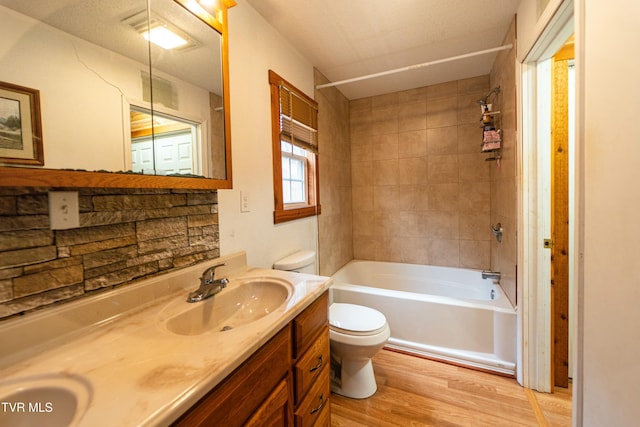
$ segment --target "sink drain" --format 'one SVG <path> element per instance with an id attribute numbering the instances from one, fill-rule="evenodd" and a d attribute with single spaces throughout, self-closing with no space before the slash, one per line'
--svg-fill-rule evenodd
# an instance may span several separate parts
<path id="1" fill-rule="evenodd" d="M 232 326 L 227 325 L 223 326 L 220 330 L 222 332 L 227 331 L 232 329 Z"/>

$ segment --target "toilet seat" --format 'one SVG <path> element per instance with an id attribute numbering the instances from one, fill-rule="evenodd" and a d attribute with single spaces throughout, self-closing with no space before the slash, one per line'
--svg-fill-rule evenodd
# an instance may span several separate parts
<path id="1" fill-rule="evenodd" d="M 334 331 L 342 333 L 346 335 L 365 336 L 375 335 L 380 333 L 388 327 L 385 316 L 380 312 L 371 308 L 353 304 L 339 303 L 334 303 L 330 305 L 330 329 Z"/>

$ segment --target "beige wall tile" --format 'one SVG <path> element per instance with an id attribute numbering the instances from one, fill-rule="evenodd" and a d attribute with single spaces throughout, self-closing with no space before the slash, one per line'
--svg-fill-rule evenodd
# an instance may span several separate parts
<path id="1" fill-rule="evenodd" d="M 458 175 L 458 155 L 430 155 L 428 158 L 428 182 L 431 184 L 456 183 L 459 181 Z"/>
<path id="2" fill-rule="evenodd" d="M 458 82 L 458 94 L 464 94 L 480 92 L 485 92 L 485 95 L 489 90 L 489 75 L 481 75 L 483 76 L 478 76 L 460 80 Z"/>
<path id="3" fill-rule="evenodd" d="M 489 155 L 478 153 L 474 153 L 472 154 L 459 154 L 459 180 L 461 183 L 470 181 L 475 182 L 479 181 L 486 182 L 490 181 L 490 167 L 495 164 L 485 161 L 485 159 Z"/>
<path id="4" fill-rule="evenodd" d="M 476 154 L 481 151 L 482 141 L 482 130 L 477 122 L 472 124 L 464 124 L 458 125 L 458 153 L 463 154 L 468 154 L 472 153 Z"/>
<path id="5" fill-rule="evenodd" d="M 451 266 L 484 265 L 490 258 L 491 247 L 488 234 L 491 206 L 491 165 L 483 160 L 486 156 L 480 153 L 481 144 L 480 111 L 476 101 L 488 91 L 489 76 L 480 77 L 450 82 L 409 91 L 372 97 L 369 102 L 358 100 L 356 110 L 361 112 L 351 122 L 367 122 L 370 113 L 372 121 L 369 131 L 358 128 L 358 134 L 352 133 L 352 149 L 354 233 L 354 254 L 372 259 Z M 373 158 L 373 163 L 364 163 L 359 160 Z"/>
<path id="6" fill-rule="evenodd" d="M 491 189 L 490 182 L 470 182 L 460 186 L 460 212 L 466 213 L 481 212 L 490 212 Z"/>
<path id="7" fill-rule="evenodd" d="M 352 172 L 352 184 L 354 188 L 373 185 L 373 162 L 353 162 L 351 166 Z"/>
<path id="8" fill-rule="evenodd" d="M 501 169 L 497 168 L 495 162 L 490 162 L 494 165 L 491 169 L 491 223 L 501 222 L 505 230 L 502 243 L 497 243 L 495 239 L 491 239 L 491 269 L 501 272 L 501 286 L 512 303 L 516 304 L 516 284 L 517 244 L 515 232 L 517 225 L 517 205 L 516 146 L 516 105 L 515 82 L 515 49 L 499 52 L 494 63 L 490 76 L 490 88 L 500 86 L 501 90 L 494 102 L 494 110 L 501 110 L 500 120 L 503 131 L 503 143 Z M 516 18 L 514 18 L 502 44 L 515 44 L 516 28 Z"/>
<path id="9" fill-rule="evenodd" d="M 374 192 L 373 201 L 374 199 L 374 213 L 378 213 L 381 211 L 391 211 L 395 212 L 400 204 L 400 196 L 397 186 L 378 186 L 380 187 L 375 187 Z"/>
<path id="10" fill-rule="evenodd" d="M 393 93 L 389 93 L 371 97 L 371 105 L 373 109 L 386 108 L 390 108 L 397 106 L 400 95 L 398 91 Z"/>
<path id="11" fill-rule="evenodd" d="M 375 224 L 375 218 L 373 212 L 369 211 L 364 211 L 354 210 L 353 215 L 353 234 L 356 236 L 374 236 L 375 234 L 374 228 Z"/>
<path id="12" fill-rule="evenodd" d="M 398 121 L 397 117 L 393 117 L 389 118 L 383 118 L 378 120 L 374 120 L 372 124 L 371 129 L 373 135 L 379 135 L 397 133 L 398 131 Z"/>
<path id="13" fill-rule="evenodd" d="M 365 138 L 358 138 L 357 141 L 352 138 L 351 149 L 351 161 L 356 162 L 360 162 L 369 161 L 373 160 L 373 145 L 371 141 L 372 137 L 368 136 Z"/>
<path id="14" fill-rule="evenodd" d="M 398 160 L 385 160 L 381 161 L 373 161 L 373 182 L 374 186 L 393 186 L 398 185 L 399 177 L 398 164 Z"/>
<path id="15" fill-rule="evenodd" d="M 421 235 L 425 236 L 429 239 L 444 239 L 455 240 L 459 239 L 459 216 L 458 212 L 446 211 L 429 211 L 427 215 L 424 215 L 421 219 Z"/>
<path id="16" fill-rule="evenodd" d="M 490 259 L 490 242 L 486 241 L 460 240 L 460 266 L 462 267 L 476 269 L 489 269 L 491 264 Z"/>
<path id="17" fill-rule="evenodd" d="M 426 157 L 419 157 L 415 158 L 400 159 L 398 162 L 398 184 L 403 185 L 425 185 L 427 182 L 427 164 Z"/>
<path id="18" fill-rule="evenodd" d="M 420 101 L 400 104 L 398 114 L 398 126 L 399 132 L 403 132 L 417 130 L 422 130 L 426 129 L 426 100 L 422 100 Z"/>
<path id="19" fill-rule="evenodd" d="M 426 97 L 427 87 L 421 87 L 417 88 L 399 92 L 398 95 L 398 101 L 400 104 L 405 103 L 409 103 L 419 101 L 425 101 Z"/>
<path id="20" fill-rule="evenodd" d="M 428 239 L 428 256 L 429 260 L 432 265 L 458 267 L 459 265 L 460 254 L 459 249 L 459 240 L 433 239 Z"/>
<path id="21" fill-rule="evenodd" d="M 373 197 L 373 186 L 369 186 L 365 187 L 352 187 L 352 204 L 354 212 L 359 211 L 365 211 L 370 212 L 374 210 Z"/>
<path id="22" fill-rule="evenodd" d="M 356 259 L 375 260 L 375 250 L 377 238 L 372 236 L 365 236 L 353 235 L 353 250 L 354 258 Z"/>
<path id="23" fill-rule="evenodd" d="M 430 264 L 429 255 L 428 257 L 429 247 L 428 242 L 426 239 L 418 237 L 411 237 L 403 239 L 403 262 L 414 264 Z"/>
<path id="24" fill-rule="evenodd" d="M 431 100 L 445 97 L 449 97 L 457 95 L 458 89 L 458 81 L 451 81 L 429 86 L 426 88 L 427 96 L 427 100 Z"/>
<path id="25" fill-rule="evenodd" d="M 457 97 L 453 97 L 437 98 L 432 100 L 428 98 L 427 105 L 427 129 L 449 126 L 453 126 L 458 124 L 457 105 Z"/>
<path id="26" fill-rule="evenodd" d="M 490 225 L 491 221 L 489 212 L 478 212 L 476 213 L 464 213 L 460 214 L 460 239 L 468 240 L 489 241 L 492 237 L 490 230 Z"/>
<path id="27" fill-rule="evenodd" d="M 449 126 L 430 129 L 427 130 L 427 151 L 429 155 L 456 154 L 458 153 L 458 126 Z"/>
<path id="28" fill-rule="evenodd" d="M 448 184 L 428 184 L 428 191 L 429 209 L 447 211 L 459 211 L 459 191 L 457 183 Z"/>
<path id="29" fill-rule="evenodd" d="M 457 124 L 475 124 L 479 127 L 481 124 L 481 110 L 477 102 L 480 99 L 486 94 L 482 92 L 477 92 L 477 93 L 458 96 L 457 120 Z"/>
<path id="30" fill-rule="evenodd" d="M 427 152 L 427 130 L 419 130 L 417 131 L 403 132 L 398 134 L 398 157 L 402 158 L 419 157 L 426 156 Z"/>
<path id="31" fill-rule="evenodd" d="M 382 160 L 394 160 L 398 159 L 398 133 L 389 133 L 391 134 L 377 135 L 372 136 L 371 141 L 373 152 L 373 161 Z"/>
<path id="32" fill-rule="evenodd" d="M 372 100 L 371 96 L 366 98 L 362 98 L 349 101 L 349 107 L 350 115 L 353 116 L 353 114 L 365 110 L 371 110 L 372 106 Z"/>

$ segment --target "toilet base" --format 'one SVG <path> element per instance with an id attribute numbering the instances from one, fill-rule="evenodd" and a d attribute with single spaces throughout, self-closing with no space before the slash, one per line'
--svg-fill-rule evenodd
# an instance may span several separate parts
<path id="1" fill-rule="evenodd" d="M 334 372 L 334 377 L 331 383 L 331 391 L 338 394 L 349 398 L 362 399 L 370 397 L 377 391 L 377 387 L 371 359 L 347 359 L 343 358 L 338 372 Z"/>

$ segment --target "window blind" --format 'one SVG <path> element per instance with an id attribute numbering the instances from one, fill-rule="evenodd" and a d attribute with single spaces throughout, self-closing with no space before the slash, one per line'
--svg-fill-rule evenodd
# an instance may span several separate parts
<path id="1" fill-rule="evenodd" d="M 278 86 L 279 90 L 280 110 L 280 127 L 281 139 L 289 142 L 300 147 L 318 154 L 318 139 L 317 132 L 318 127 L 317 118 L 318 110 L 315 101 L 310 102 L 304 94 L 300 94 L 296 91 L 281 82 Z"/>

